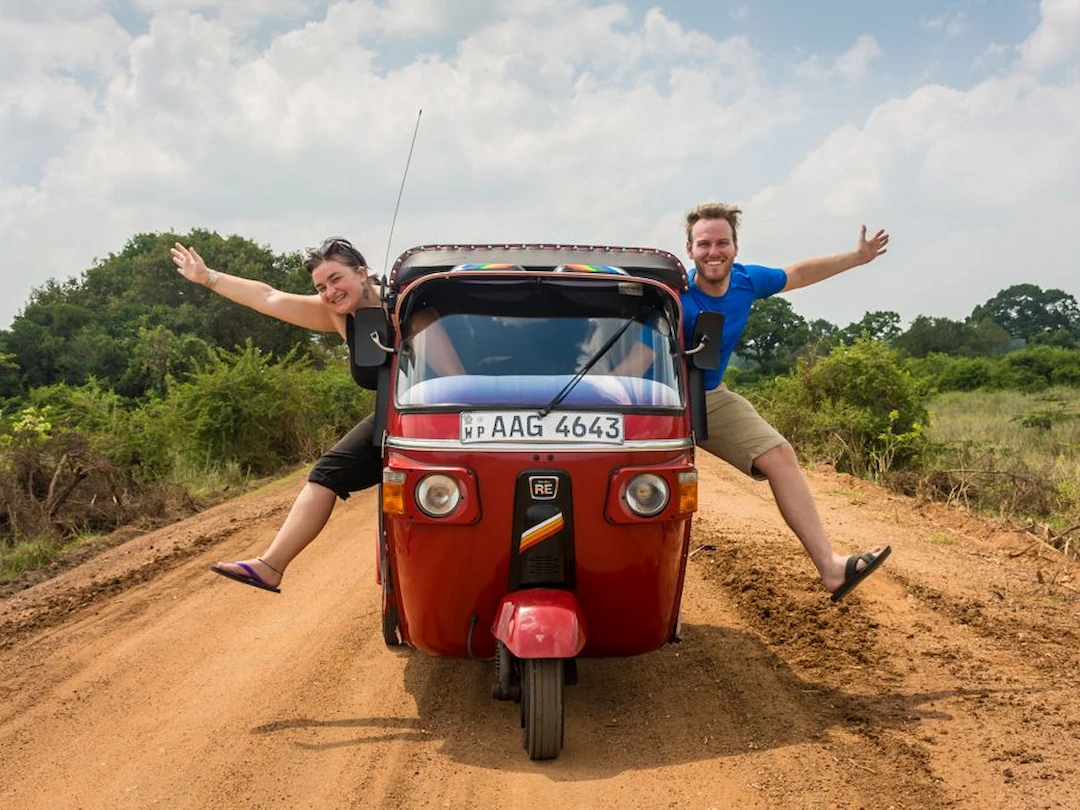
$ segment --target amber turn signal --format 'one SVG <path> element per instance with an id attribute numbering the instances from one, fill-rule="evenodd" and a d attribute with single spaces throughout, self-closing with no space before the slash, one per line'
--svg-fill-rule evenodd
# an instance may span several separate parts
<path id="1" fill-rule="evenodd" d="M 678 473 L 678 514 L 689 514 L 698 510 L 698 474 L 696 470 Z"/>
<path id="2" fill-rule="evenodd" d="M 405 514 L 405 499 L 404 495 L 406 476 L 404 471 L 383 468 L 382 507 L 384 514 Z"/>

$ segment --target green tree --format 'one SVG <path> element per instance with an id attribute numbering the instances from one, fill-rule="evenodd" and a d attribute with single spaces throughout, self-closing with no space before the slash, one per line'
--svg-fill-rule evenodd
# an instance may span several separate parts
<path id="1" fill-rule="evenodd" d="M 810 337 L 810 331 L 805 319 L 796 313 L 786 299 L 774 296 L 755 301 L 736 350 L 739 355 L 756 363 L 761 373 L 767 375 L 784 373 L 792 367 L 798 354 L 805 349 Z"/>
<path id="2" fill-rule="evenodd" d="M 0 390 L 7 397 L 25 393 L 29 388 L 61 382 L 77 386 L 93 378 L 127 396 L 139 396 L 160 385 L 165 367 L 172 373 L 189 370 L 192 359 L 205 355 L 185 340 L 192 336 L 210 346 L 233 348 L 249 340 L 261 350 L 283 356 L 295 348 L 304 353 L 313 342 L 309 333 L 235 304 L 178 276 L 168 251 L 176 240 L 195 246 L 211 266 L 288 291 L 310 292 L 311 285 L 298 254 L 278 256 L 242 237 L 224 237 L 197 229 L 184 237 L 169 233 L 136 235 L 120 251 L 95 264 L 78 278 L 62 282 L 50 281 L 35 291 L 8 331 L 0 332 L 0 351 L 11 355 L 21 371 L 18 390 Z M 160 353 L 167 350 L 173 353 L 167 358 Z"/>
<path id="3" fill-rule="evenodd" d="M 825 319 L 818 318 L 808 322 L 809 334 L 809 344 L 824 352 L 824 351 L 833 347 L 839 343 L 840 327 Z"/>
<path id="4" fill-rule="evenodd" d="M 908 329 L 893 341 L 894 346 L 913 357 L 925 357 L 932 353 L 957 354 L 963 346 L 965 339 L 965 325 L 961 322 L 942 317 L 932 317 L 919 315 L 914 319 Z"/>
<path id="5" fill-rule="evenodd" d="M 7 396 L 11 396 L 19 391 L 19 367 L 13 354 L 0 352 L 0 399 Z"/>
<path id="6" fill-rule="evenodd" d="M 1008 332 L 990 318 L 984 318 L 977 322 L 969 321 L 965 326 L 965 335 L 963 345 L 964 353 L 973 356 L 986 356 L 1003 354 L 1007 349 L 1012 339 Z"/>
<path id="7" fill-rule="evenodd" d="M 1013 337 L 1033 342 L 1047 342 L 1053 334 L 1061 332 L 1053 339 L 1059 345 L 1077 345 L 1080 341 L 1080 307 L 1073 296 L 1058 289 L 1043 290 L 1037 285 L 1025 283 L 1010 286 L 974 309 L 969 320 L 976 323 L 988 318 L 999 325 Z"/>
<path id="8" fill-rule="evenodd" d="M 838 336 L 841 342 L 851 344 L 863 337 L 890 343 L 901 334 L 899 313 L 889 311 L 867 311 L 860 321 L 850 324 L 839 332 Z"/>
<path id="9" fill-rule="evenodd" d="M 129 390 L 136 389 L 164 395 L 169 380 L 178 374 L 192 368 L 200 361 L 204 361 L 209 357 L 210 346 L 206 341 L 191 334 L 178 335 L 162 325 L 152 327 L 140 326 L 125 375 L 121 380 L 121 387 Z"/>

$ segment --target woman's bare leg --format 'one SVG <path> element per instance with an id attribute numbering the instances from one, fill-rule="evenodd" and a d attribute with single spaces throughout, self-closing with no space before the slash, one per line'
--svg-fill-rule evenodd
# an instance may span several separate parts
<path id="1" fill-rule="evenodd" d="M 260 557 L 241 561 L 251 567 L 266 584 L 276 586 L 280 584 L 284 572 L 293 559 L 315 539 L 324 527 L 334 508 L 337 497 L 332 490 L 317 483 L 308 481 L 294 502 L 287 517 L 267 549 Z M 218 563 L 219 567 L 243 576 L 247 573 L 238 563 Z"/>

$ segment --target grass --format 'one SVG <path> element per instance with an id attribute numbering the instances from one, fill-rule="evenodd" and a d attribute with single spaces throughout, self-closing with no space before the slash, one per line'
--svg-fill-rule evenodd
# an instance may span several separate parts
<path id="1" fill-rule="evenodd" d="M 36 539 L 21 541 L 12 546 L 6 545 L 0 545 L 0 582 L 6 582 L 17 578 L 27 571 L 34 570 L 46 566 L 61 554 L 64 547 L 62 541 L 49 539 L 45 540 Z"/>
<path id="2" fill-rule="evenodd" d="M 1014 459 L 1033 469 L 1038 469 L 1060 481 L 1080 482 L 1080 389 L 1053 389 L 1039 394 L 1026 394 L 1016 391 L 952 393 L 940 395 L 929 405 L 931 416 L 928 434 L 932 441 L 953 445 L 981 445 L 1003 457 Z"/>
<path id="3" fill-rule="evenodd" d="M 1057 533 L 1080 522 L 1080 389 L 1053 389 L 1032 395 L 1014 391 L 951 393 L 940 395 L 931 402 L 928 437 L 939 447 L 932 474 L 947 487 L 950 499 L 959 500 L 978 509 L 1025 519 L 1045 521 Z"/>

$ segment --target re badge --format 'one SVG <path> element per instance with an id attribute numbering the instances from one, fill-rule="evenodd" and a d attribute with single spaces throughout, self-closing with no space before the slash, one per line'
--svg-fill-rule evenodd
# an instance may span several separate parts
<path id="1" fill-rule="evenodd" d="M 557 497 L 558 483 L 558 478 L 555 476 L 529 476 L 529 488 L 531 495 L 534 500 L 553 500 Z"/>

